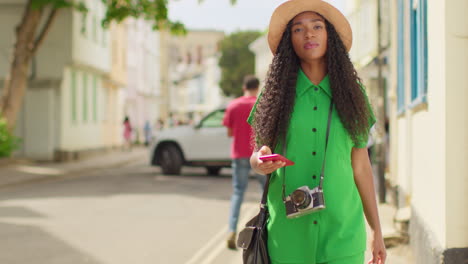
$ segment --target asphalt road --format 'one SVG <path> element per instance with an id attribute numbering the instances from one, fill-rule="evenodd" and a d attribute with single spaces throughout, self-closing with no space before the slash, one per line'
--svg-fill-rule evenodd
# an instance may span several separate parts
<path id="1" fill-rule="evenodd" d="M 143 162 L 117 168 L 103 169 L 62 178 L 19 185 L 0 189 L 0 264 L 79 264 L 83 263 L 102 264 L 127 264 L 131 263 L 144 264 L 230 264 L 241 263 L 241 250 L 233 251 L 226 248 L 227 223 L 231 190 L 230 170 L 223 169 L 220 176 L 206 176 L 204 169 L 186 168 L 181 175 L 175 176 L 162 175 L 159 169 L 150 167 Z M 260 196 L 258 183 L 252 178 L 245 200 L 241 215 L 240 225 L 255 213 Z"/>

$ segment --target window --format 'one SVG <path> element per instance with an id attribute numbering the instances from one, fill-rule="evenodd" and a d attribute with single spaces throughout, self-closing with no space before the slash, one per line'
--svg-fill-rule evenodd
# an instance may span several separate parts
<path id="1" fill-rule="evenodd" d="M 411 20 L 411 94 L 411 107 L 426 102 L 427 88 L 427 0 L 411 0 L 411 12 L 410 16 Z"/>
<path id="2" fill-rule="evenodd" d="M 101 91 L 100 101 L 100 105 L 99 105 L 101 110 L 100 113 L 100 121 L 105 122 L 107 121 L 108 106 L 108 102 L 109 94 L 108 89 L 104 87 L 99 91 Z"/>
<path id="3" fill-rule="evenodd" d="M 200 122 L 200 126 L 198 127 L 207 128 L 212 128 L 219 127 L 223 127 L 223 124 L 222 124 L 224 116 L 225 110 L 220 110 L 213 112 L 206 117 Z"/>
<path id="4" fill-rule="evenodd" d="M 93 22 L 92 20 L 93 26 L 92 24 L 93 30 L 92 28 L 93 32 L 93 42 L 94 40 L 97 44 L 98 42 L 98 30 L 97 19 L 95 15 L 93 15 Z"/>
<path id="5" fill-rule="evenodd" d="M 103 47 L 107 47 L 107 31 L 108 33 L 107 29 L 103 28 L 101 23 L 102 22 L 98 23 L 99 28 L 100 27 L 102 35 L 102 41 Z"/>
<path id="6" fill-rule="evenodd" d="M 88 116 L 88 99 L 87 82 L 87 74 L 85 73 L 83 73 L 83 121 L 85 121 L 86 123 Z"/>
<path id="7" fill-rule="evenodd" d="M 72 115 L 71 118 L 72 122 L 76 122 L 77 120 L 77 91 L 76 86 L 77 88 L 76 81 L 76 73 L 73 69 L 71 72 L 71 111 Z"/>
<path id="8" fill-rule="evenodd" d="M 97 99 L 98 95 L 97 88 L 97 79 L 96 75 L 93 75 L 93 121 L 96 122 L 97 122 Z"/>
<path id="9" fill-rule="evenodd" d="M 397 59 L 397 101 L 398 113 L 404 112 L 405 108 L 405 54 L 404 45 L 405 45 L 404 38 L 405 34 L 404 25 L 404 16 L 405 12 L 404 4 L 404 0 L 398 0 L 398 26 Z"/>

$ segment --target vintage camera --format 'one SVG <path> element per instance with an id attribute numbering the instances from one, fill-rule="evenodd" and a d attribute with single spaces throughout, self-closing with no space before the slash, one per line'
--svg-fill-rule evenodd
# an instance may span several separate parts
<path id="1" fill-rule="evenodd" d="M 291 195 L 287 196 L 284 202 L 285 203 L 286 211 L 287 218 L 296 218 L 325 208 L 325 203 L 322 189 L 318 187 L 310 190 L 308 186 L 303 186 L 296 189 Z"/>

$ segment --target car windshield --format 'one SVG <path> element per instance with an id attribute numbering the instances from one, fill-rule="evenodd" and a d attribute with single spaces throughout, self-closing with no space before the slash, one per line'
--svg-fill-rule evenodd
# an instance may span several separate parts
<path id="1" fill-rule="evenodd" d="M 221 127 L 223 126 L 222 122 L 224 115 L 224 110 L 219 110 L 212 113 L 202 120 L 200 127 L 204 128 L 209 127 Z"/>

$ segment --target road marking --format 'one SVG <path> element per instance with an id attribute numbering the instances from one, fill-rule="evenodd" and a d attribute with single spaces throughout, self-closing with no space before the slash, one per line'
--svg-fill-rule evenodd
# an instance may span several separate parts
<path id="1" fill-rule="evenodd" d="M 185 264 L 210 264 L 213 260 L 222 250 L 226 248 L 226 245 L 223 240 L 228 231 L 228 226 L 226 225 L 214 236 L 198 251 L 194 254 L 192 258 L 188 260 Z M 248 221 L 253 215 L 256 210 L 258 210 L 258 204 L 252 204 L 244 210 L 242 219 L 239 220 L 239 223 L 242 223 L 242 225 Z"/>
<path id="2" fill-rule="evenodd" d="M 41 175 L 54 176 L 61 175 L 65 174 L 65 171 L 59 169 L 43 167 L 35 166 L 34 166 L 19 165 L 14 168 L 19 171 L 28 173 L 33 174 Z"/>
<path id="3" fill-rule="evenodd" d="M 205 258 L 200 264 L 211 264 L 214 259 L 220 254 L 220 252 L 226 249 L 226 243 L 221 243 L 220 241 L 216 247 L 212 249 L 212 250 Z M 255 204 L 254 205 L 250 205 L 250 206 L 243 215 L 245 215 L 239 221 L 239 223 L 243 226 L 249 219 L 253 217 L 254 213 L 258 210 L 258 206 L 259 205 Z"/>

